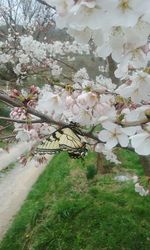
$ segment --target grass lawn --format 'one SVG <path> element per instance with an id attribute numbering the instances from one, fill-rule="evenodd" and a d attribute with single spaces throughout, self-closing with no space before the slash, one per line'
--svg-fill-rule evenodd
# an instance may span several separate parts
<path id="1" fill-rule="evenodd" d="M 20 211 L 16 217 L 10 229 L 1 243 L 0 250 L 131 250 L 146 250 L 150 249 L 150 197 L 142 197 L 135 193 L 133 182 L 118 183 L 113 178 L 115 174 L 109 174 L 101 176 L 95 176 L 92 178 L 87 178 L 91 164 L 95 164 L 95 154 L 89 154 L 85 159 L 85 163 L 80 160 L 74 160 L 69 158 L 67 154 L 62 153 L 54 157 L 44 172 L 33 187 Z M 127 170 L 131 173 L 134 171 L 143 176 L 142 168 L 139 163 L 138 158 L 134 153 L 125 150 L 121 150 L 118 157 L 124 161 L 120 169 L 122 172 Z"/>
<path id="2" fill-rule="evenodd" d="M 10 123 L 9 123 L 5 120 L 0 119 L 0 127 L 2 126 L 6 128 L 4 130 L 0 130 L 0 137 L 3 137 L 5 135 L 11 134 L 13 129 L 14 129 L 13 125 Z M 4 104 L 4 103 L 0 101 L 0 116 L 5 117 L 9 117 L 10 112 L 10 108 Z M 0 148 L 3 147 L 5 143 L 0 139 Z"/>

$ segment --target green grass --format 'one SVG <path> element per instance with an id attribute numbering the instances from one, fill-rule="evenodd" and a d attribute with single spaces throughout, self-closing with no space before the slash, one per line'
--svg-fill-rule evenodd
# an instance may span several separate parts
<path id="1" fill-rule="evenodd" d="M 4 148 L 6 145 L 7 144 L 3 141 L 0 141 L 0 148 Z"/>
<path id="2" fill-rule="evenodd" d="M 54 157 L 44 172 L 33 187 L 20 211 L 16 217 L 10 229 L 1 243 L 0 250 L 131 250 L 148 250 L 150 247 L 150 211 L 149 207 L 150 201 L 150 197 L 142 197 L 134 192 L 134 186 L 132 182 L 119 183 L 113 180 L 114 174 L 109 174 L 101 176 L 96 176 L 91 179 L 87 178 L 88 167 L 95 163 L 95 154 L 90 154 L 85 158 L 85 162 L 71 159 L 65 154 L 60 154 Z M 120 169 L 124 168 L 132 172 L 136 168 L 136 172 L 142 175 L 141 167 L 138 161 L 138 157 L 132 152 L 123 150 L 119 152 L 119 158 L 125 159 Z"/>
<path id="3" fill-rule="evenodd" d="M 10 110 L 11 109 L 7 107 L 4 103 L 0 101 L 0 116 L 3 116 L 8 117 Z M 4 123 L 6 124 L 6 120 Z M 2 121 L 1 120 L 1 122 L 2 122 Z"/>
<path id="4" fill-rule="evenodd" d="M 7 105 L 0 101 L 0 116 L 7 117 L 9 117 L 10 111 L 10 109 Z M 4 127 L 8 125 L 7 121 L 0 119 L 0 126 L 4 126 Z M 7 133 L 12 131 L 13 127 L 14 126 L 10 124 L 10 126 L 6 128 L 4 132 Z"/>

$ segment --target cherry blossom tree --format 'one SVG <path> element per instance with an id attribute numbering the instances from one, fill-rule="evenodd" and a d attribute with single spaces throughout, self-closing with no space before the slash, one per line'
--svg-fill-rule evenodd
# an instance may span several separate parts
<path id="1" fill-rule="evenodd" d="M 150 50 L 149 46 L 150 24 L 150 2 L 146 0 L 110 0 L 106 1 L 102 0 L 44 0 L 45 4 L 53 7 L 56 26 L 61 29 L 66 28 L 69 34 L 76 39 L 75 41 L 46 43 L 34 40 L 32 36 L 17 36 L 17 44 L 14 49 L 14 41 L 12 37 L 0 44 L 1 51 L 0 58 L 1 63 L 4 64 L 11 62 L 13 66 L 13 71 L 18 85 L 21 85 L 30 75 L 34 75 L 40 72 L 45 85 L 41 88 L 32 85 L 28 90 L 14 90 L 9 93 L 0 93 L 0 100 L 1 100 L 13 106 L 10 113 L 10 118 L 1 117 L 1 119 L 6 119 L 14 123 L 16 139 L 20 141 L 32 141 L 36 145 L 46 136 L 50 134 L 58 128 L 74 122 L 79 125 L 89 150 L 92 150 L 104 155 L 109 160 L 119 164 L 115 151 L 115 147 L 120 147 L 133 149 L 138 154 L 144 156 L 150 155 L 150 70 L 149 66 Z M 74 68 L 73 63 L 77 54 L 85 56 L 93 55 L 96 58 L 102 58 L 104 63 L 97 68 L 96 75 L 92 76 L 84 64 L 82 68 Z M 136 191 L 144 195 L 149 193 L 141 188 L 140 184 L 136 184 Z M 114 72 L 110 67 L 113 65 Z"/>
<path id="2" fill-rule="evenodd" d="M 1 25 L 5 26 L 5 36 L 7 33 L 8 29 L 15 30 L 13 31 L 20 32 L 25 32 L 25 30 L 32 26 L 34 26 L 34 30 L 36 29 L 37 25 L 37 24 L 44 25 L 51 21 L 54 10 L 52 11 L 48 10 L 47 5 L 42 5 L 41 6 L 40 1 L 32 0 L 0 0 L 0 11 L 1 15 L 0 22 Z M 44 2 L 45 1 L 41 2 L 44 3 Z"/>

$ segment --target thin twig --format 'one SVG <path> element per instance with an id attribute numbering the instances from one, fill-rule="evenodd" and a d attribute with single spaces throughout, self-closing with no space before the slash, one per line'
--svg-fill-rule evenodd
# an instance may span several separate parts
<path id="1" fill-rule="evenodd" d="M 11 126 L 11 124 L 8 125 L 4 127 L 0 128 L 0 132 Z"/>
<path id="2" fill-rule="evenodd" d="M 10 135 L 6 136 L 0 137 L 0 141 L 8 139 L 15 138 L 17 136 L 15 135 Z"/>
<path id="3" fill-rule="evenodd" d="M 71 69 L 75 72 L 76 72 L 76 69 L 72 66 L 65 62 L 60 59 L 56 58 L 52 56 L 51 57 L 52 59 L 59 62 L 63 64 L 67 67 Z"/>
<path id="4" fill-rule="evenodd" d="M 37 0 L 38 2 L 56 11 L 55 7 L 52 6 L 46 2 L 42 0 Z"/>

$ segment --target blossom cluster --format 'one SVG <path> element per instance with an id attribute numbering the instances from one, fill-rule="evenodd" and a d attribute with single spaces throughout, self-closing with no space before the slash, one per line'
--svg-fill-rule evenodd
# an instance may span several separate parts
<path id="1" fill-rule="evenodd" d="M 74 87 L 77 89 L 67 96 L 64 92 L 53 95 L 47 93 L 47 99 L 43 93 L 45 103 L 42 104 L 42 96 L 38 105 L 43 107 L 42 105 L 46 106 L 46 99 L 53 102 L 48 112 L 55 118 L 69 120 L 75 121 L 82 125 L 88 126 L 101 124 L 102 129 L 98 133 L 98 137 L 105 146 L 105 149 L 110 150 L 114 148 L 118 144 L 122 147 L 132 146 L 138 154 L 146 155 L 150 155 L 150 136 L 149 123 L 150 101 L 150 76 L 147 67 L 150 56 L 150 49 L 148 39 L 150 32 L 150 2 L 146 0 L 142 1 L 136 0 L 111 0 L 107 1 L 101 0 L 81 0 L 73 1 L 65 0 L 61 1 L 45 0 L 46 3 L 56 7 L 56 13 L 55 18 L 57 27 L 62 28 L 67 28 L 68 33 L 72 35 L 78 42 L 85 44 L 92 39 L 95 44 L 96 48 L 93 55 L 106 59 L 110 55 L 117 64 L 117 68 L 115 72 L 116 77 L 120 78 L 120 83 L 123 83 L 119 87 L 112 83 L 110 79 L 103 78 L 100 74 L 94 81 L 89 78 L 86 71 L 82 69 L 75 74 L 74 79 Z M 54 110 L 54 106 L 58 108 L 58 112 Z M 64 103 L 63 111 L 60 109 Z M 125 124 L 134 124 L 129 126 Z"/>
<path id="2" fill-rule="evenodd" d="M 65 57 L 69 61 L 74 61 L 74 55 L 78 54 L 83 55 L 90 55 L 90 49 L 88 44 L 86 45 L 80 44 L 75 41 L 71 42 L 68 41 L 64 42 L 59 41 L 55 41 L 51 43 L 44 42 L 40 42 L 34 39 L 32 35 L 24 35 L 20 36 L 19 34 L 15 34 L 15 38 L 10 34 L 5 42 L 0 42 L 0 61 L 1 65 L 6 65 L 11 62 L 13 71 L 15 73 L 18 83 L 29 75 L 35 73 L 40 69 L 46 69 L 50 72 L 53 77 L 58 79 L 61 75 L 62 71 L 62 65 Z"/>
<path id="3" fill-rule="evenodd" d="M 118 68 L 116 71 L 116 77 L 125 77 L 128 72 L 128 67 L 133 68 L 138 68 L 145 67 L 150 57 L 149 48 L 147 44 L 147 39 L 149 35 L 150 25 L 150 2 L 146 0 L 141 1 L 139 0 L 85 0 L 76 1 L 64 0 L 44 0 L 49 4 L 55 6 L 57 11 L 56 20 L 57 27 L 62 28 L 67 27 L 69 33 L 77 39 L 75 40 L 86 43 L 92 38 L 97 46 L 96 54 L 101 57 L 106 58 L 111 54 L 113 59 L 118 63 Z"/>
<path id="4" fill-rule="evenodd" d="M 11 37 L 5 42 L 0 44 L 1 51 L 0 56 L 0 60 L 4 63 L 11 62 L 15 73 L 19 79 L 25 77 L 32 72 L 48 69 L 53 77 L 58 80 L 46 85 L 42 87 L 35 99 L 33 95 L 29 102 L 25 92 L 19 94 L 20 99 L 25 106 L 33 106 L 32 98 L 34 101 L 34 107 L 48 116 L 55 121 L 60 121 L 68 124 L 72 121 L 77 123 L 88 131 L 94 127 L 94 134 L 98 140 L 88 139 L 92 149 L 98 152 L 102 152 L 109 160 L 119 163 L 114 154 L 114 150 L 116 146 L 125 147 L 133 147 L 136 152 L 141 155 L 150 155 L 150 76 L 148 68 L 148 63 L 150 55 L 150 50 L 148 41 L 148 37 L 150 33 L 150 2 L 145 0 L 141 1 L 137 0 L 82 0 L 78 1 L 62 0 L 44 0 L 49 4 L 55 6 L 57 13 L 55 17 L 57 27 L 62 28 L 66 28 L 71 35 L 75 37 L 76 41 L 72 42 L 63 42 L 57 41 L 50 44 L 45 42 L 41 42 L 34 40 L 32 36 L 18 36 L 17 41 L 18 42 L 17 49 L 13 47 L 14 41 Z M 86 55 L 90 55 L 92 47 L 92 55 L 106 59 L 106 65 L 110 55 L 116 63 L 117 67 L 114 75 L 120 80 L 119 85 L 111 79 L 103 72 L 91 77 L 85 65 L 79 69 L 70 70 L 71 72 L 70 77 L 67 83 L 62 83 L 62 75 L 64 75 L 64 71 L 60 61 L 67 58 L 67 64 L 72 61 L 75 54 Z M 54 129 L 52 125 L 34 124 L 27 126 L 19 123 L 19 127 L 15 122 L 15 129 L 18 131 L 17 138 L 27 138 L 24 140 L 29 140 L 33 138 L 40 138 L 42 133 L 41 130 L 44 125 L 44 131 L 50 132 Z M 24 114 L 24 109 L 22 115 L 20 115 L 20 109 L 12 111 L 11 116 L 24 119 L 24 115 L 28 118 L 28 114 Z M 5 53 L 7 48 L 9 48 L 9 52 Z M 90 39 L 91 47 L 88 43 Z M 31 116 L 30 119 L 35 118 Z"/>

